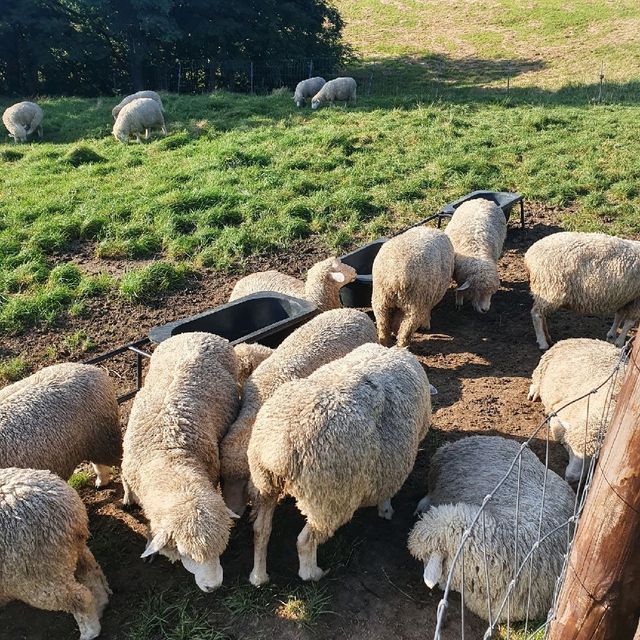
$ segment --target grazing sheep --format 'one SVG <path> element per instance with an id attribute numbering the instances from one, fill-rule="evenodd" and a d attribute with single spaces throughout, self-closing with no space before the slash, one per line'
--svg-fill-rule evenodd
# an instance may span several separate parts
<path id="1" fill-rule="evenodd" d="M 456 306 L 461 307 L 465 298 L 470 300 L 475 310 L 485 314 L 489 310 L 492 296 L 499 290 L 500 281 L 497 264 L 501 254 L 507 231 L 505 215 L 499 206 L 488 200 L 479 198 L 462 203 L 455 211 L 445 230 L 446 235 L 450 238 L 455 252 L 454 280 L 459 284 L 455 291 Z"/>
<path id="2" fill-rule="evenodd" d="M 316 109 L 324 103 L 329 103 L 333 106 L 336 101 L 345 101 L 345 104 L 356 101 L 356 81 L 350 77 L 340 77 L 333 80 L 326 82 L 318 92 L 312 97 L 312 109 Z"/>
<path id="3" fill-rule="evenodd" d="M 413 334 L 420 327 L 430 329 L 431 310 L 444 296 L 450 284 L 454 270 L 454 248 L 448 236 L 435 228 L 415 227 L 393 238 L 383 244 L 374 261 L 372 269 L 373 282 L 372 305 L 378 326 L 378 333 L 381 344 L 390 345 L 392 334 L 397 335 L 397 345 L 404 347 L 409 346 Z"/>
<path id="4" fill-rule="evenodd" d="M 13 600 L 18 600 L 37 608 L 53 611 L 64 611 L 73 614 L 80 631 L 80 640 L 91 640 L 101 634 L 100 618 L 111 593 L 104 575 L 86 543 L 89 533 L 86 509 L 77 493 L 62 480 L 48 471 L 16 468 L 0 468 L 0 605 Z"/>
<path id="5" fill-rule="evenodd" d="M 556 579 L 561 572 L 566 545 L 568 525 L 562 526 L 573 516 L 575 495 L 567 483 L 553 472 L 546 469 L 533 452 L 526 448 L 522 451 L 522 464 L 516 463 L 505 481 L 485 507 L 484 514 L 479 517 L 453 570 L 451 589 L 462 592 L 464 579 L 464 603 L 471 611 L 485 620 L 489 619 L 487 606 L 490 601 L 492 622 L 506 621 L 509 610 L 511 621 L 523 620 L 528 615 L 530 620 L 545 617 L 551 605 Z M 431 589 L 438 585 L 444 588 L 456 553 L 464 533 L 470 526 L 485 498 L 504 477 L 520 449 L 519 443 L 499 437 L 473 436 L 445 445 L 438 449 L 431 460 L 429 479 L 429 494 L 419 504 L 418 508 L 423 514 L 409 535 L 408 548 L 414 557 L 424 562 L 424 582 Z M 551 534 L 532 554 L 530 562 L 516 580 L 509 604 L 498 613 L 514 573 L 538 539 L 541 509 L 543 514 L 540 537 Z M 531 575 L 531 601 L 527 612 L 529 577 Z M 517 522 L 517 540 L 513 537 Z"/>
<path id="6" fill-rule="evenodd" d="M 112 133 L 116 139 L 123 143 L 127 143 L 131 135 L 135 135 L 138 143 L 140 142 L 140 134 L 145 131 L 145 139 L 149 140 L 150 134 L 150 130 L 154 128 L 160 128 L 163 134 L 167 135 L 163 114 L 159 105 L 155 100 L 148 98 L 139 98 L 125 105 L 120 112 L 114 125 Z"/>
<path id="7" fill-rule="evenodd" d="M 620 323 L 625 323 L 615 342 L 618 347 L 623 346 L 628 331 L 640 315 L 640 242 L 597 233 L 562 232 L 553 234 L 534 243 L 525 254 L 524 261 L 529 273 L 530 287 L 534 302 L 531 313 L 539 349 L 547 350 L 551 341 L 545 316 L 558 309 L 568 309 L 584 315 L 604 315 L 615 314 L 615 320 L 607 336 L 608 340 L 614 340 Z"/>
<path id="8" fill-rule="evenodd" d="M 43 136 L 42 122 L 43 118 L 43 111 L 37 104 L 28 101 L 24 101 L 11 106 L 4 111 L 2 118 L 4 124 L 9 133 L 9 136 L 14 138 L 14 142 L 27 142 L 27 136 L 37 131 L 40 138 Z"/>
<path id="9" fill-rule="evenodd" d="M 326 83 L 325 79 L 321 77 L 313 77 L 299 82 L 296 87 L 293 98 L 297 107 L 303 107 L 306 98 L 313 98 Z"/>
<path id="10" fill-rule="evenodd" d="M 266 557 L 274 509 L 280 495 L 291 495 L 307 521 L 297 540 L 300 565 L 299 576 L 304 580 L 318 580 L 324 575 L 316 560 L 317 547 L 332 536 L 338 528 L 348 522 L 359 507 L 377 506 L 380 517 L 391 519 L 393 512 L 390 500 L 401 487 L 413 468 L 419 445 L 429 427 L 431 412 L 430 387 L 426 374 L 415 356 L 403 349 L 389 349 L 377 344 L 364 344 L 341 359 L 325 365 L 306 378 L 283 384 L 260 409 L 250 439 L 248 454 L 252 482 L 257 491 L 254 530 L 254 565 L 250 580 L 256 587 L 267 582 Z"/>
<path id="11" fill-rule="evenodd" d="M 242 343 L 234 346 L 238 367 L 238 380 L 241 387 L 246 380 L 261 363 L 273 353 L 273 349 L 269 347 L 256 343 Z"/>
<path id="12" fill-rule="evenodd" d="M 610 397 L 610 385 L 606 384 L 595 393 L 563 408 L 568 403 L 584 396 L 601 384 L 609 377 L 620 358 L 620 349 L 604 341 L 578 338 L 560 341 L 543 354 L 533 374 L 529 394 L 529 400 L 541 400 L 547 413 L 558 412 L 550 421 L 550 427 L 555 438 L 563 443 L 569 454 L 569 461 L 564 478 L 571 484 L 576 485 L 588 470 L 591 458 L 595 454 L 601 437 L 606 431 L 615 406 L 615 398 L 622 384 L 622 375 L 618 376 L 612 397 Z"/>
<path id="13" fill-rule="evenodd" d="M 223 573 L 219 558 L 227 545 L 234 514 L 227 508 L 217 488 L 219 481 L 219 443 L 236 414 L 238 406 L 237 365 L 234 351 L 228 341 L 216 335 L 195 332 L 177 335 L 161 343 L 153 353 L 144 385 L 135 398 L 124 440 L 122 478 L 125 491 L 123 504 L 137 503 L 142 507 L 149 522 L 149 541 L 142 558 L 158 552 L 174 562 L 179 559 L 187 570 L 195 575 L 196 584 L 204 591 L 211 591 L 222 584 Z"/>
<path id="14" fill-rule="evenodd" d="M 249 467 L 247 457 L 247 449 L 254 421 L 262 404 L 284 383 L 297 378 L 306 377 L 321 366 L 343 356 L 364 343 L 376 341 L 376 332 L 374 324 L 366 314 L 354 309 L 337 309 L 322 313 L 300 327 L 284 340 L 268 359 L 261 363 L 246 381 L 242 391 L 241 407 L 237 417 L 221 445 L 221 467 L 223 482 L 223 494 L 226 504 L 235 512 L 242 515 L 247 501 L 246 489 L 249 478 Z"/>
<path id="15" fill-rule="evenodd" d="M 148 90 L 143 90 L 127 96 L 117 105 L 112 110 L 112 114 L 115 121 L 123 107 L 137 99 L 146 98 L 151 99 L 157 102 L 162 112 L 164 113 L 164 109 L 161 97 L 156 92 Z"/>
<path id="16" fill-rule="evenodd" d="M 82 461 L 91 461 L 97 476 L 96 488 L 109 484 L 111 477 L 111 466 L 119 463 L 121 456 L 121 432 L 115 387 L 105 371 L 95 366 L 72 363 L 64 363 L 47 367 L 28 377 L 0 390 L 0 467 L 16 466 L 49 470 L 67 480 Z"/>
<path id="17" fill-rule="evenodd" d="M 341 307 L 339 292 L 343 286 L 355 280 L 357 273 L 352 267 L 341 262 L 339 258 L 331 257 L 316 264 L 309 269 L 305 283 L 301 280 L 274 270 L 254 273 L 242 278 L 236 283 L 229 299 L 231 301 L 244 296 L 259 292 L 272 291 L 308 300 L 315 304 L 321 312 Z"/>

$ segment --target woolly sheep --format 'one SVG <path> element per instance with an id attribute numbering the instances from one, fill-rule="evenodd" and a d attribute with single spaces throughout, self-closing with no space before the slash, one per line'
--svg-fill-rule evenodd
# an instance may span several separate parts
<path id="1" fill-rule="evenodd" d="M 376 341 L 376 332 L 374 324 L 366 314 L 354 309 L 337 309 L 322 313 L 300 327 L 284 340 L 267 360 L 261 363 L 246 381 L 242 391 L 241 407 L 238 415 L 221 444 L 221 466 L 223 482 L 223 495 L 226 503 L 233 511 L 242 515 L 247 501 L 246 489 L 249 478 L 249 467 L 247 457 L 247 449 L 254 421 L 262 404 L 284 383 L 297 378 L 306 377 L 322 365 L 343 356 L 364 343 Z"/>
<path id="2" fill-rule="evenodd" d="M 219 480 L 219 442 L 234 418 L 238 409 L 237 366 L 235 353 L 228 341 L 216 335 L 195 332 L 177 335 L 161 343 L 153 353 L 144 385 L 135 398 L 124 440 L 122 475 L 125 505 L 140 504 L 149 522 L 149 541 L 141 558 L 159 552 L 174 562 L 179 559 L 187 570 L 194 574 L 197 585 L 204 591 L 211 591 L 222 584 L 223 573 L 219 558 L 227 545 L 234 515 L 226 506 L 217 488 Z"/>
<path id="3" fill-rule="evenodd" d="M 24 101 L 11 106 L 4 111 L 2 118 L 4 124 L 9 133 L 9 136 L 14 138 L 14 142 L 27 142 L 27 136 L 37 131 L 40 138 L 42 137 L 43 133 L 42 127 L 43 113 L 42 109 L 34 102 Z"/>
<path id="4" fill-rule="evenodd" d="M 492 500 L 488 501 L 484 512 L 473 529 L 453 571 L 451 586 L 453 590 L 462 591 L 464 574 L 464 604 L 477 615 L 488 621 L 487 605 L 490 601 L 493 622 L 505 621 L 509 610 L 511 620 L 545 618 L 551 605 L 556 579 L 562 569 L 568 526 L 561 526 L 573 515 L 575 496 L 569 485 L 552 471 L 547 470 L 541 533 L 542 538 L 558 527 L 558 531 L 550 535 L 531 556 L 531 560 L 516 581 L 509 604 L 498 613 L 513 575 L 515 562 L 513 545 L 517 544 L 517 560 L 519 564 L 537 541 L 546 468 L 529 448 L 522 450 L 522 465 L 516 464 Z M 414 557 L 424 562 L 424 581 L 431 590 L 438 584 L 444 588 L 456 553 L 465 532 L 470 526 L 485 499 L 507 472 L 521 447 L 517 442 L 499 437 L 473 436 L 442 446 L 432 457 L 429 476 L 429 494 L 420 503 L 418 508 L 423 514 L 410 533 L 408 543 L 409 550 Z M 531 574 L 531 607 L 527 611 L 528 589 Z M 514 541 L 514 529 L 516 521 L 518 537 Z M 521 489 L 518 493 L 518 475 Z M 516 519 L 516 502 L 519 514 Z"/>
<path id="5" fill-rule="evenodd" d="M 430 386 L 425 372 L 415 356 L 403 349 L 389 349 L 377 344 L 364 344 L 341 359 L 325 365 L 306 378 L 283 384 L 260 409 L 251 436 L 248 453 L 252 481 L 258 493 L 254 535 L 254 565 L 250 580 L 256 587 L 267 582 L 266 555 L 274 508 L 281 494 L 293 496 L 307 523 L 298 537 L 299 575 L 303 580 L 318 580 L 324 575 L 316 560 L 317 547 L 332 536 L 338 528 L 348 522 L 359 507 L 377 506 L 380 517 L 390 519 L 393 513 L 390 499 L 401 487 L 413 468 L 420 443 L 429 427 L 431 413 Z"/>
<path id="6" fill-rule="evenodd" d="M 111 477 L 111 466 L 119 463 L 121 456 L 121 433 L 115 387 L 105 371 L 95 366 L 72 363 L 64 363 L 47 367 L 28 377 L 0 390 L 0 467 L 17 466 L 49 470 L 67 480 L 82 461 L 91 461 L 97 476 L 96 488 L 109 484 Z"/>
<path id="7" fill-rule="evenodd" d="M 293 98 L 297 107 L 303 107 L 306 98 L 313 98 L 326 83 L 325 79 L 321 77 L 313 77 L 299 82 L 296 87 Z"/>
<path id="8" fill-rule="evenodd" d="M 355 103 L 356 99 L 356 81 L 350 77 L 340 77 L 326 82 L 318 92 L 312 97 L 312 109 L 316 109 L 324 103 L 329 103 L 332 105 L 337 101 L 345 101 L 345 104 L 351 101 Z"/>
<path id="9" fill-rule="evenodd" d="M 254 273 L 244 277 L 237 282 L 230 296 L 229 301 L 254 293 L 266 291 L 273 291 L 295 297 L 307 299 L 315 304 L 321 312 L 341 307 L 339 292 L 343 286 L 355 280 L 357 273 L 352 267 L 343 263 L 337 257 L 331 257 L 316 264 L 309 269 L 305 283 L 301 280 L 274 270 Z"/>
<path id="10" fill-rule="evenodd" d="M 500 281 L 497 264 L 501 254 L 507 231 L 506 219 L 500 207 L 488 200 L 480 198 L 462 203 L 455 211 L 445 230 L 446 235 L 450 238 L 455 252 L 454 280 L 459 284 L 455 291 L 456 306 L 461 307 L 465 298 L 470 300 L 475 310 L 483 314 L 489 310 L 492 296 L 499 289 Z"/>
<path id="11" fill-rule="evenodd" d="M 374 261 L 372 269 L 373 282 L 372 307 L 377 321 L 380 343 L 390 345 L 392 334 L 396 334 L 398 346 L 409 346 L 413 333 L 420 327 L 430 329 L 431 310 L 444 296 L 450 284 L 454 270 L 454 250 L 449 237 L 437 229 L 416 227 L 393 238 L 383 244 Z"/>
<path id="12" fill-rule="evenodd" d="M 564 407 L 568 403 L 584 396 L 601 384 L 609 377 L 620 358 L 620 349 L 604 341 L 578 338 L 560 341 L 543 354 L 533 374 L 529 394 L 529 400 L 541 400 L 547 413 L 560 412 L 550 420 L 550 427 L 555 438 L 563 443 L 569 454 L 569 461 L 564 478 L 571 484 L 577 484 L 588 469 L 591 458 L 596 452 L 600 437 L 606 429 L 615 407 L 615 398 L 622 384 L 622 375 L 618 376 L 612 397 L 610 393 L 610 385 L 606 384 L 594 394 Z"/>
<path id="13" fill-rule="evenodd" d="M 112 133 L 116 139 L 123 143 L 127 143 L 131 135 L 135 135 L 138 143 L 140 140 L 140 134 L 145 131 L 145 139 L 149 140 L 150 134 L 150 130 L 154 128 L 160 128 L 163 134 L 167 135 L 163 114 L 161 108 L 155 100 L 148 98 L 141 98 L 133 101 L 123 107 L 118 116 L 114 125 Z"/>
<path id="14" fill-rule="evenodd" d="M 148 90 L 143 90 L 127 96 L 117 105 L 112 110 L 114 121 L 118 116 L 123 107 L 137 99 L 146 98 L 151 99 L 157 102 L 162 112 L 164 113 L 164 109 L 161 97 L 156 92 Z"/>
<path id="15" fill-rule="evenodd" d="M 256 343 L 242 343 L 235 346 L 234 349 L 236 355 L 238 368 L 238 380 L 241 387 L 246 380 L 261 363 L 273 353 L 273 349 L 269 347 Z"/>
<path id="16" fill-rule="evenodd" d="M 80 640 L 90 640 L 101 634 L 100 618 L 111 593 L 104 575 L 86 543 L 89 534 L 87 512 L 78 494 L 61 479 L 48 471 L 16 468 L 0 468 L 0 557 L 2 561 L 0 576 L 0 605 L 16 599 L 39 609 L 70 612 L 74 617 L 80 630 Z"/>
<path id="17" fill-rule="evenodd" d="M 531 312 L 534 329 L 539 347 L 543 350 L 548 349 L 551 340 L 547 326 L 546 315 L 561 308 L 587 315 L 604 315 L 615 314 L 615 320 L 606 338 L 622 348 L 629 330 L 640 317 L 640 242 L 597 233 L 560 232 L 542 239 L 533 244 L 526 253 L 524 260 L 529 273 L 530 287 L 534 302 Z M 623 322 L 623 326 L 616 340 L 616 331 Z"/>

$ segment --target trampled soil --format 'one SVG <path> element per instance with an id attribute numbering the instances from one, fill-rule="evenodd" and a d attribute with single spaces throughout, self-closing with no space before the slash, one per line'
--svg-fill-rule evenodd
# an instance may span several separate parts
<path id="1" fill-rule="evenodd" d="M 500 268 L 503 283 L 488 314 L 482 316 L 468 307 L 456 312 L 451 291 L 433 313 L 431 334 L 419 335 L 411 348 L 420 358 L 439 393 L 434 399 L 433 425 L 409 479 L 393 501 L 395 512 L 392 522 L 379 519 L 374 509 L 363 509 L 319 551 L 319 565 L 331 570 L 321 584 L 329 597 L 325 613 L 309 628 L 272 612 L 233 614 L 230 602 L 247 582 L 252 563 L 251 526 L 246 514 L 237 525 L 222 560 L 226 584 L 213 594 L 200 594 L 186 570 L 161 558 L 147 565 L 138 558 L 145 545 L 144 521 L 139 511 L 126 512 L 121 508 L 122 489 L 119 481 L 103 491 L 85 488 L 80 491 L 89 511 L 92 537 L 89 542 L 114 591 L 103 619 L 103 639 L 128 638 L 148 605 L 149 595 L 166 591 L 165 602 L 171 604 L 173 593 L 190 593 L 190 601 L 205 613 L 208 623 L 232 639 L 282 638 L 287 639 L 431 639 L 441 591 L 429 592 L 422 581 L 422 566 L 411 558 L 406 548 L 407 535 L 414 522 L 413 509 L 425 492 L 429 457 L 436 447 L 448 440 L 471 434 L 500 434 L 522 440 L 543 420 L 541 404 L 527 401 L 528 380 L 540 356 L 530 321 L 530 300 L 522 256 L 534 241 L 557 230 L 555 212 L 539 206 L 527 205 L 527 230 L 511 226 Z M 64 344 L 64 336 L 83 328 L 96 343 L 98 353 L 143 336 L 154 325 L 209 308 L 226 300 L 235 278 L 211 273 L 195 283 L 189 290 L 167 298 L 155 308 L 124 304 L 115 297 L 91 302 L 89 317 L 64 324 L 56 330 L 38 331 L 3 342 L 3 352 L 27 357 L 37 367 L 51 362 L 49 345 L 57 347 L 57 360 L 72 359 Z M 295 540 L 303 522 L 293 503 L 285 502 L 276 511 L 269 555 L 269 569 L 273 593 L 299 592 Z M 71 615 L 38 611 L 15 602 L 0 610 L 0 637 L 15 640 L 54 640 L 79 637 Z M 249 260 L 244 271 L 275 268 L 297 275 L 325 254 L 324 250 L 305 240 L 287 254 Z M 549 320 L 554 339 L 580 336 L 605 338 L 608 319 L 580 317 L 560 312 Z M 442 638 L 460 638 L 460 600 L 455 593 L 450 600 L 448 623 Z M 466 638 L 481 639 L 486 625 L 467 611 L 465 618 Z M 563 449 L 552 442 L 550 449 L 551 468 L 562 473 L 567 460 Z M 123 389 L 133 382 L 129 365 L 122 360 L 114 369 Z M 545 444 L 543 438 L 534 444 L 535 453 L 544 456 Z M 160 638 L 168 636 L 157 630 L 137 637 Z"/>

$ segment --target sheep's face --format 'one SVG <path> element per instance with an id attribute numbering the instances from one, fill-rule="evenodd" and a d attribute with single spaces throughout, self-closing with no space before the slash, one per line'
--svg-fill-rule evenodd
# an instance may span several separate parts
<path id="1" fill-rule="evenodd" d="M 15 125 L 15 133 L 10 135 L 14 138 L 15 142 L 27 143 L 27 132 L 26 128 L 20 125 Z"/>
<path id="2" fill-rule="evenodd" d="M 297 94 L 295 95 L 294 95 L 293 99 L 297 107 L 299 108 L 303 106 L 305 102 L 304 97 L 301 96 Z"/>
<path id="3" fill-rule="evenodd" d="M 128 137 L 130 137 L 121 131 L 118 131 L 114 130 L 113 133 L 114 138 L 118 141 L 124 144 L 128 143 Z"/>
<path id="4" fill-rule="evenodd" d="M 493 266 L 471 276 L 455 290 L 456 306 L 461 307 L 465 299 L 470 301 L 474 309 L 480 313 L 486 313 L 490 310 L 492 296 L 498 291 L 500 282 L 495 266 Z"/>
<path id="5" fill-rule="evenodd" d="M 355 269 L 336 258 L 331 264 L 330 278 L 341 286 L 341 287 L 355 280 L 357 275 L 357 273 Z"/>
<path id="6" fill-rule="evenodd" d="M 313 110 L 316 110 L 320 105 L 320 100 L 315 98 L 312 101 L 311 106 Z"/>
<path id="7" fill-rule="evenodd" d="M 219 556 L 216 557 L 209 561 L 202 563 L 196 562 L 187 555 L 180 555 L 181 561 L 186 570 L 194 575 L 197 586 L 204 592 L 210 592 L 218 588 L 223 583 L 223 570 L 221 566 Z"/>
<path id="8" fill-rule="evenodd" d="M 572 452 L 570 452 L 568 465 L 565 472 L 565 479 L 575 491 L 576 490 L 582 478 L 588 471 L 591 460 L 590 456 L 581 457 L 576 455 Z"/>

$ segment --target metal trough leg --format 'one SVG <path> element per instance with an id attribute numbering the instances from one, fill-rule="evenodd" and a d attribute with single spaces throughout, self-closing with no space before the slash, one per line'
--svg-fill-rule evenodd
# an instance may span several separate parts
<path id="1" fill-rule="evenodd" d="M 524 200 L 520 200 L 520 217 L 521 227 L 524 231 L 525 225 L 525 221 L 524 204 Z"/>

